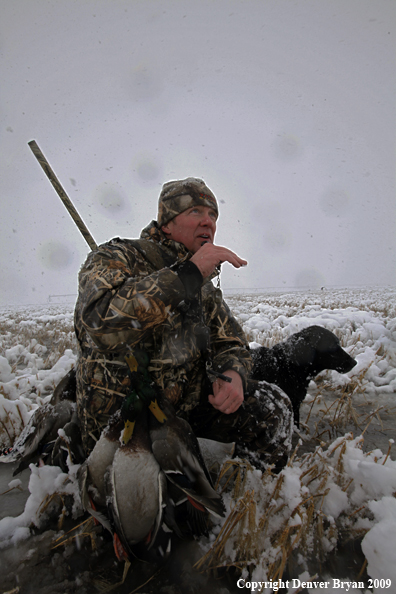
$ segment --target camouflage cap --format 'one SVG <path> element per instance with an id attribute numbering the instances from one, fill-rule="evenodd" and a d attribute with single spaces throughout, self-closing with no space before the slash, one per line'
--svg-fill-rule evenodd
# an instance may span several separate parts
<path id="1" fill-rule="evenodd" d="M 218 205 L 215 197 L 211 190 L 206 185 L 203 180 L 196 178 L 190 177 L 183 180 L 177 180 L 168 182 L 163 185 L 161 193 L 159 197 L 157 222 L 159 227 L 165 225 L 176 216 L 188 209 L 196 205 L 200 205 L 207 206 L 214 209 L 218 215 Z"/>

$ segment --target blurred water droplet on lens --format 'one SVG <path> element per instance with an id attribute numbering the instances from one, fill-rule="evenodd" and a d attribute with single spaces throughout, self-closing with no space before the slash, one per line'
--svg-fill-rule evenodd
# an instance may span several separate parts
<path id="1" fill-rule="evenodd" d="M 136 181 L 144 185 L 148 184 L 152 185 L 162 183 L 163 179 L 163 169 L 161 161 L 158 157 L 150 154 L 140 153 L 134 156 L 132 163 L 132 169 L 136 177 Z"/>
<path id="2" fill-rule="evenodd" d="M 148 161 L 144 161 L 139 165 L 137 170 L 139 177 L 146 181 L 151 181 L 157 179 L 159 171 L 158 167 L 152 162 Z"/>
<path id="3" fill-rule="evenodd" d="M 93 196 L 94 204 L 101 214 L 111 218 L 117 218 L 125 215 L 129 208 L 129 203 L 122 189 L 113 184 L 104 183 L 95 188 Z"/>
<path id="4" fill-rule="evenodd" d="M 152 65 L 141 65 L 134 69 L 126 79 L 127 91 L 132 100 L 138 102 L 146 102 L 158 98 L 162 92 L 162 84 L 160 72 Z"/>
<path id="5" fill-rule="evenodd" d="M 350 199 L 348 193 L 343 190 L 337 189 L 330 189 L 323 194 L 319 201 L 320 207 L 325 214 L 329 216 L 337 216 L 343 214 L 347 211 L 349 207 Z"/>
<path id="6" fill-rule="evenodd" d="M 274 231 L 270 230 L 272 231 L 267 231 L 264 235 L 264 240 L 267 248 L 268 248 L 273 252 L 278 252 L 283 251 L 289 248 L 291 241 L 291 236 L 284 233 L 280 231 Z"/>
<path id="7" fill-rule="evenodd" d="M 38 253 L 38 257 L 43 266 L 51 270 L 55 270 L 64 269 L 71 265 L 74 259 L 74 255 L 71 249 L 65 244 L 60 242 L 50 241 L 40 246 Z"/>
<path id="8" fill-rule="evenodd" d="M 286 134 L 281 134 L 276 138 L 272 144 L 273 151 L 275 156 L 280 159 L 285 160 L 292 160 L 296 158 L 300 157 L 303 151 L 300 140 L 296 137 L 292 135 Z"/>

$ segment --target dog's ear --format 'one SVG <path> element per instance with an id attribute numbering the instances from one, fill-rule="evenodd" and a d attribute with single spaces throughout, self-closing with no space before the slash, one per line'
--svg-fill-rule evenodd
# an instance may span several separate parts
<path id="1" fill-rule="evenodd" d="M 295 347 L 289 351 L 288 356 L 289 360 L 295 365 L 299 367 L 309 367 L 314 363 L 316 350 L 313 346 L 306 342 L 301 339 Z"/>

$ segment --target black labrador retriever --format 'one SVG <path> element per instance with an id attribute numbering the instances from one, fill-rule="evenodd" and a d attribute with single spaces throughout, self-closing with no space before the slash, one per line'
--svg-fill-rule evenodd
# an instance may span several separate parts
<path id="1" fill-rule="evenodd" d="M 343 350 L 338 339 L 334 333 L 322 327 L 313 325 L 293 335 L 289 339 L 270 348 L 262 346 L 251 351 L 253 366 L 252 379 L 265 381 L 276 384 L 289 396 L 293 408 L 295 425 L 299 426 L 299 412 L 300 406 L 305 397 L 309 383 L 317 374 L 326 369 L 336 370 L 341 373 L 347 373 L 357 364 L 356 360 Z"/>

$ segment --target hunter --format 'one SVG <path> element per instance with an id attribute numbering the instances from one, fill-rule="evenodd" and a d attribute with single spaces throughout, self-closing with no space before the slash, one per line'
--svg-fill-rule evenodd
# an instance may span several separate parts
<path id="1" fill-rule="evenodd" d="M 148 354 L 150 377 L 173 405 L 178 415 L 189 422 L 197 436 L 225 442 L 236 442 L 236 454 L 252 453 L 255 460 L 282 466 L 290 451 L 293 420 L 289 398 L 274 385 L 249 379 L 252 365 L 248 342 L 239 324 L 224 301 L 220 288 L 211 282 L 219 275 L 221 263 L 227 262 L 236 268 L 244 267 L 248 263 L 232 251 L 214 243 L 219 212 L 216 197 L 201 179 L 188 178 L 165 183 L 159 197 L 157 220 L 151 222 L 141 233 L 140 239 L 113 239 L 91 252 L 79 273 L 79 293 L 75 311 L 75 326 L 78 343 L 77 382 L 77 404 L 85 453 L 91 451 L 112 414 L 119 409 L 130 385 L 125 356 L 138 348 Z"/>

